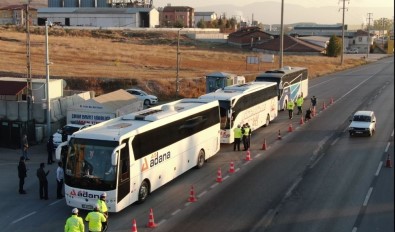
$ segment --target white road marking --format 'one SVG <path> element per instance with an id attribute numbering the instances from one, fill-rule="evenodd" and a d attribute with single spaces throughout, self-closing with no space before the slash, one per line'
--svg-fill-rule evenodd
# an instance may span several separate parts
<path id="1" fill-rule="evenodd" d="M 339 139 L 340 138 L 336 138 L 331 144 L 331 146 L 335 145 Z"/>
<path id="2" fill-rule="evenodd" d="M 390 146 L 390 142 L 388 142 L 384 152 L 388 152 L 389 146 Z"/>
<path id="3" fill-rule="evenodd" d="M 216 183 L 210 186 L 211 189 L 212 187 L 212 189 L 216 187 L 219 183 Z"/>
<path id="4" fill-rule="evenodd" d="M 206 194 L 208 192 L 206 190 L 204 191 L 198 195 L 196 196 L 199 198 L 200 198 Z"/>
<path id="5" fill-rule="evenodd" d="M 364 201 L 363 206 L 367 206 L 369 200 L 372 192 L 373 191 L 373 187 L 370 187 Z"/>
<path id="6" fill-rule="evenodd" d="M 292 193 L 292 192 L 297 186 L 303 178 L 300 177 L 296 179 L 296 180 L 291 187 L 290 187 L 285 196 L 287 199 Z"/>
<path id="7" fill-rule="evenodd" d="M 36 211 L 33 212 L 22 217 L 12 222 L 12 224 L 14 224 L 22 220 L 35 214 L 36 214 Z"/>
<path id="8" fill-rule="evenodd" d="M 173 216 L 180 212 L 181 210 L 182 209 L 178 209 L 172 213 L 170 214 Z"/>
<path id="9" fill-rule="evenodd" d="M 379 165 L 375 174 L 375 176 L 378 176 L 380 171 L 383 164 L 383 163 L 384 162 L 380 161 Z"/>

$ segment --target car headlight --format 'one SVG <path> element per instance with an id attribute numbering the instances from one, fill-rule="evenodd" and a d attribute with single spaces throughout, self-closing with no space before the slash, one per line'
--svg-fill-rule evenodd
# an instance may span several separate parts
<path id="1" fill-rule="evenodd" d="M 354 128 L 353 127 L 349 127 L 349 130 L 354 130 Z"/>

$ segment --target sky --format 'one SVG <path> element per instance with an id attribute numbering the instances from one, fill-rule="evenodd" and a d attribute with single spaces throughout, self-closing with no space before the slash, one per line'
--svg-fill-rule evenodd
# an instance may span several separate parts
<path id="1" fill-rule="evenodd" d="M 285 16 L 284 23 L 313 22 L 321 24 L 332 24 L 341 23 L 342 19 L 340 9 L 343 5 L 343 0 L 284 0 Z M 242 7 L 254 3 L 261 2 L 273 2 L 281 4 L 281 0 L 233 0 L 235 1 L 224 0 L 153 0 L 154 6 L 157 7 L 163 7 L 169 4 L 176 6 L 187 6 L 195 8 L 196 11 L 199 11 L 199 7 L 204 7 L 205 12 L 211 6 L 221 5 L 224 4 L 237 6 L 230 12 L 218 12 L 214 9 L 213 11 L 217 13 L 227 13 L 227 15 L 242 15 L 244 21 L 249 21 L 253 12 L 254 16 L 254 19 L 267 24 L 276 24 L 280 23 L 280 13 L 271 12 L 264 14 L 259 14 L 259 10 L 252 9 L 248 12 L 244 12 L 236 7 Z M 351 25 L 356 25 L 367 24 L 368 20 L 368 13 L 372 13 L 372 19 L 387 18 L 393 19 L 394 15 L 394 0 L 345 0 L 346 13 L 346 24 Z M 286 6 L 291 4 L 300 6 L 304 8 L 298 12 L 294 11 Z M 319 7 L 328 7 L 332 7 L 329 12 L 320 12 Z M 306 11 L 306 8 L 313 8 L 309 11 Z M 327 11 L 328 9 L 322 10 Z"/>
<path id="2" fill-rule="evenodd" d="M 231 4 L 241 6 L 256 2 L 267 2 L 265 1 L 282 2 L 279 0 L 266 0 L 261 1 L 257 0 L 238 0 L 234 1 L 222 0 L 214 0 L 216 1 L 208 0 L 154 0 L 154 5 L 158 7 L 161 6 L 165 6 L 169 3 L 172 5 L 188 6 L 195 7 L 199 7 L 212 5 L 225 4 Z M 305 7 L 309 7 L 313 6 L 315 7 L 330 6 L 339 6 L 339 2 L 343 2 L 340 0 L 284 0 L 284 4 L 291 3 L 300 5 Z M 351 6 L 351 5 L 363 7 L 370 7 L 374 6 L 379 7 L 390 7 L 394 8 L 394 0 L 348 0 L 349 4 L 347 5 Z"/>

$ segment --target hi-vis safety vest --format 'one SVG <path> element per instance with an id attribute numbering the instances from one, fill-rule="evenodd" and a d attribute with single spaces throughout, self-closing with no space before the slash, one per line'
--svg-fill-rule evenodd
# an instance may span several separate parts
<path id="1" fill-rule="evenodd" d="M 291 100 L 290 100 L 287 105 L 287 109 L 290 110 L 294 109 L 294 102 Z"/>
<path id="2" fill-rule="evenodd" d="M 250 133 L 250 128 L 246 127 L 244 129 L 244 136 L 248 136 Z"/>
<path id="3" fill-rule="evenodd" d="M 102 229 L 102 222 L 106 222 L 106 219 L 102 213 L 97 211 L 93 211 L 89 213 L 88 213 L 85 219 L 88 223 L 89 232 L 90 231 L 100 232 Z"/>
<path id="4" fill-rule="evenodd" d="M 302 106 L 303 104 L 303 98 L 301 97 L 299 97 L 296 102 L 297 106 Z"/>
<path id="5" fill-rule="evenodd" d="M 238 127 L 234 129 L 234 138 L 241 138 L 242 136 L 242 132 L 241 128 Z"/>
<path id="6" fill-rule="evenodd" d="M 78 215 L 73 215 L 67 219 L 65 226 L 65 232 L 79 232 L 84 231 L 84 223 L 82 218 L 77 216 Z"/>

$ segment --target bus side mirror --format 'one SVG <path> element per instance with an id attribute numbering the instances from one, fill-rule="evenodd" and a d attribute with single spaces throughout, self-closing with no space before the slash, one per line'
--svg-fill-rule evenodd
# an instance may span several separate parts
<path id="1" fill-rule="evenodd" d="M 63 147 L 68 145 L 68 141 L 64 141 L 66 142 L 61 142 L 63 143 L 59 144 L 55 151 L 55 156 L 56 160 L 61 160 L 62 155 L 61 157 L 62 149 Z"/>
<path id="2" fill-rule="evenodd" d="M 118 159 L 119 155 L 119 151 L 127 145 L 124 143 L 120 145 L 114 149 L 111 155 L 111 162 L 112 166 L 116 166 L 117 164 Z"/>
<path id="3" fill-rule="evenodd" d="M 111 162 L 112 166 L 116 166 L 117 164 L 118 157 L 119 153 L 119 151 L 115 151 L 114 153 L 113 151 L 111 158 Z"/>

